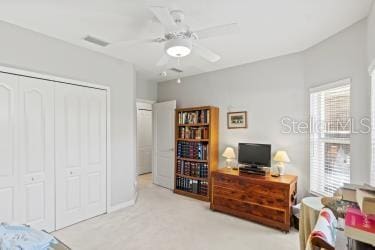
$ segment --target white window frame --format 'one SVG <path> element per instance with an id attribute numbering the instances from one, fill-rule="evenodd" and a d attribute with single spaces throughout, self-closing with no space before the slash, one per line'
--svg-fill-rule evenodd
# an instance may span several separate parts
<path id="1" fill-rule="evenodd" d="M 321 85 L 317 87 L 310 88 L 309 91 L 309 106 L 310 120 L 312 116 L 311 111 L 311 96 L 314 92 L 315 93 L 348 85 L 350 86 L 350 94 L 351 92 L 351 78 L 347 78 L 338 81 Z M 319 196 L 324 196 L 325 194 L 320 193 L 313 190 L 312 189 L 311 173 L 312 163 L 312 156 L 314 152 L 313 153 L 312 144 L 313 144 L 311 140 L 312 136 L 310 133 L 309 140 L 309 192 L 314 195 Z M 351 136 L 347 141 L 339 140 L 335 140 L 335 138 L 325 138 L 321 139 L 320 138 L 321 142 L 328 143 L 351 144 Z M 350 173 L 350 180 L 352 177 L 352 164 L 350 164 L 349 175 Z M 351 100 L 350 103 L 350 117 L 352 112 L 351 105 Z M 349 155 L 352 160 L 352 151 L 351 149 Z M 321 112 L 324 114 L 324 107 L 323 105 Z"/>
<path id="2" fill-rule="evenodd" d="M 370 176 L 370 184 L 374 186 L 375 186 L 375 65 L 370 69 L 371 83 L 371 157 Z"/>

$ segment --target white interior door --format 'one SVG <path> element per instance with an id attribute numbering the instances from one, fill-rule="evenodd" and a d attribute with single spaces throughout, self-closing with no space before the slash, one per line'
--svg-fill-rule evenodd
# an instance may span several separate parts
<path id="1" fill-rule="evenodd" d="M 18 97 L 18 79 L 16 76 L 0 73 L 0 152 L 0 222 L 23 222 L 19 219 L 21 203 L 19 197 L 20 191 L 18 183 L 19 170 L 17 161 L 18 157 L 16 132 L 18 121 L 17 117 Z"/>
<path id="2" fill-rule="evenodd" d="M 152 105 L 143 103 L 137 103 L 137 173 L 138 175 L 152 172 Z"/>
<path id="3" fill-rule="evenodd" d="M 153 138 L 154 144 L 153 171 L 153 180 L 155 184 L 171 189 L 173 189 L 174 185 L 174 156 L 175 140 L 175 117 L 176 101 L 170 101 L 168 102 L 157 103 L 153 105 Z"/>
<path id="4" fill-rule="evenodd" d="M 52 231 L 56 228 L 54 224 L 55 212 L 54 158 L 54 96 L 53 83 L 43 80 L 26 77 L 19 77 L 19 137 L 20 143 L 19 149 L 20 183 L 22 206 L 21 220 L 25 223 L 37 229 L 43 229 L 48 231 Z"/>
<path id="5" fill-rule="evenodd" d="M 56 228 L 58 229 L 106 212 L 106 92 L 103 90 L 94 89 L 69 85 L 56 85 L 55 90 L 55 95 L 56 99 L 55 103 L 56 143 Z"/>

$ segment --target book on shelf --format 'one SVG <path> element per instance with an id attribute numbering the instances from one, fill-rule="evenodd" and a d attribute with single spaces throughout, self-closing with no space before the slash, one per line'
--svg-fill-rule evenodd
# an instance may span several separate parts
<path id="1" fill-rule="evenodd" d="M 207 196 L 208 194 L 208 181 L 194 180 L 188 178 L 176 176 L 176 189 L 200 195 Z"/>
<path id="2" fill-rule="evenodd" d="M 208 176 L 208 164 L 206 163 L 199 163 L 191 162 L 184 160 L 177 160 L 177 164 L 176 173 L 179 174 L 187 176 L 203 178 L 207 178 Z"/>
<path id="3" fill-rule="evenodd" d="M 208 129 L 207 127 L 189 128 L 191 127 L 180 127 L 179 130 L 179 138 L 182 139 L 208 139 L 208 133 L 209 135 Z"/>
<path id="4" fill-rule="evenodd" d="M 177 157 L 182 158 L 187 158 L 195 160 L 207 160 L 208 156 L 209 147 L 208 147 L 207 143 L 197 142 L 193 142 L 179 141 L 177 144 Z"/>
<path id="5" fill-rule="evenodd" d="M 210 111 L 206 109 L 205 110 L 201 110 L 185 112 L 179 112 L 178 114 L 178 118 L 179 124 L 188 124 L 186 125 L 195 124 L 205 124 L 209 123 L 209 121 Z"/>

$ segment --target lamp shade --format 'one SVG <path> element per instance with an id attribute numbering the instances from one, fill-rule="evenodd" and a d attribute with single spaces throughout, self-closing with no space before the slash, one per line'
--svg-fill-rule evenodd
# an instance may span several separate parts
<path id="1" fill-rule="evenodd" d="M 228 159 L 235 159 L 235 154 L 234 149 L 230 147 L 226 147 L 226 148 L 223 154 L 221 155 L 224 157 Z"/>
<path id="2" fill-rule="evenodd" d="M 279 150 L 281 151 L 277 151 L 273 159 L 274 159 L 274 161 L 280 162 L 284 162 L 289 163 L 290 161 L 289 157 L 286 151 L 285 151 Z"/>

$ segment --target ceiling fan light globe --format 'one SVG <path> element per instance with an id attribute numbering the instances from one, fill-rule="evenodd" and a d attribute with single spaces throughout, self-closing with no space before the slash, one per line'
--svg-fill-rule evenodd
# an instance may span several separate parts
<path id="1" fill-rule="evenodd" d="M 184 57 L 190 54 L 191 53 L 191 49 L 187 47 L 181 46 L 175 46 L 167 49 L 167 54 L 173 57 Z"/>
<path id="2" fill-rule="evenodd" d="M 172 57 L 178 57 L 176 58 L 184 57 L 190 54 L 191 52 L 192 47 L 192 43 L 190 40 L 184 39 L 175 39 L 173 40 L 167 41 L 165 45 L 165 50 L 168 55 Z"/>

